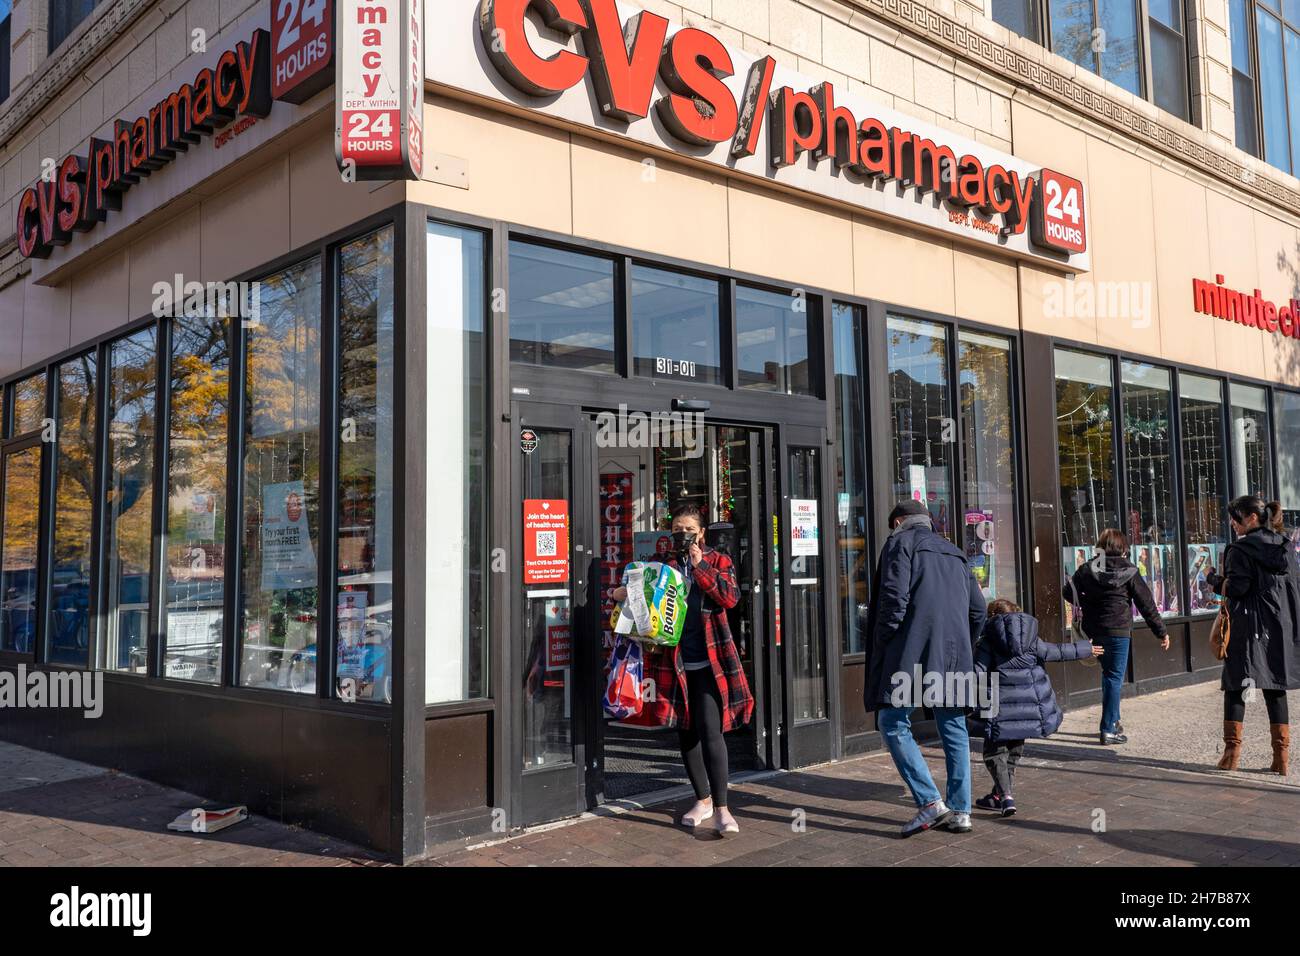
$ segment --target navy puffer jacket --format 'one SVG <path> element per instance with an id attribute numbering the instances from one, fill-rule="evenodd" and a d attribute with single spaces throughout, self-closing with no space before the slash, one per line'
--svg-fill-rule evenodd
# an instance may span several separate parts
<path id="1" fill-rule="evenodd" d="M 1067 644 L 1056 644 L 1040 640 L 1037 620 L 1027 613 L 1007 613 L 990 618 L 985 626 L 975 654 L 976 672 L 998 673 L 997 712 L 988 718 L 975 714 L 969 720 L 972 732 L 990 741 L 1019 740 L 1048 737 L 1058 729 L 1063 718 L 1043 663 L 1076 660 L 1092 656 L 1092 642 L 1082 640 Z"/>

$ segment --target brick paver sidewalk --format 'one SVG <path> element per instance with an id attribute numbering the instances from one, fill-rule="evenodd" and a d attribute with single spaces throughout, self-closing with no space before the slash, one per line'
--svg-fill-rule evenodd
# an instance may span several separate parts
<path id="1" fill-rule="evenodd" d="M 369 852 L 338 840 L 255 816 L 222 832 L 205 837 L 165 830 L 166 824 L 193 807 L 214 805 L 192 794 L 10 744 L 0 742 L 0 867 L 63 865 L 79 866 L 148 865 L 180 866 L 247 865 L 286 866 L 334 866 L 377 863 Z"/>
<path id="2" fill-rule="evenodd" d="M 577 823 L 431 859 L 431 865 L 739 865 L 743 866 L 1048 865 L 1300 865 L 1300 767 L 1285 781 L 1257 770 L 1268 763 L 1268 733 L 1262 703 L 1248 709 L 1247 752 L 1242 771 L 1225 775 L 1211 769 L 1222 723 L 1217 682 L 1124 701 L 1123 720 L 1133 742 L 1129 747 L 1102 748 L 1095 742 L 1099 708 L 1076 709 L 1053 740 L 1030 742 L 1017 779 L 1019 815 L 1009 820 L 975 811 L 973 833 L 959 836 L 936 830 L 901 840 L 897 830 L 915 811 L 886 753 L 765 778 L 736 786 L 730 803 L 743 831 L 727 838 L 686 832 L 674 823 L 692 801 L 690 797 L 614 815 L 590 815 Z M 977 796 L 989 790 L 989 781 L 978 754 L 973 754 L 973 790 Z M 942 788 L 942 752 L 936 747 L 924 748 L 933 773 Z"/>

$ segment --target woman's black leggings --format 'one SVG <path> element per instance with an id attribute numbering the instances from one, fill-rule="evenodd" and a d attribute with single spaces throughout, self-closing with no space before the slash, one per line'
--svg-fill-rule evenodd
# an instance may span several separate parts
<path id="1" fill-rule="evenodd" d="M 1261 690 L 1271 724 L 1289 724 L 1289 712 L 1286 692 L 1282 690 Z M 1224 691 L 1224 721 L 1244 722 L 1246 708 L 1243 689 Z"/>
<path id="2" fill-rule="evenodd" d="M 688 706 L 691 728 L 679 730 L 679 739 L 683 758 L 688 775 L 698 801 L 712 796 L 714 807 L 727 807 L 728 769 L 728 754 L 722 728 L 722 701 L 711 667 L 686 671 Z"/>

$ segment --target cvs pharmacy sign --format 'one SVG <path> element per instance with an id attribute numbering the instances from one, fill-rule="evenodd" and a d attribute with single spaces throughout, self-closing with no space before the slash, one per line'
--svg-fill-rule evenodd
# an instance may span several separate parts
<path id="1" fill-rule="evenodd" d="M 1044 169 L 837 87 L 833 82 L 802 76 L 772 56 L 750 56 L 702 28 L 677 26 L 657 14 L 611 0 L 445 0 L 430 17 L 426 77 L 453 94 L 527 109 L 562 123 L 586 126 L 605 136 L 624 137 L 749 176 L 834 199 L 932 231 L 1078 271 L 1088 269 L 1085 184 L 1061 172 Z M 476 28 L 466 35 L 466 20 Z"/>

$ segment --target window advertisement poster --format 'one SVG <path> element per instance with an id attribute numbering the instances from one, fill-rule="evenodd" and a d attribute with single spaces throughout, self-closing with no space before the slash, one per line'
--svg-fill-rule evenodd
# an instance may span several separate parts
<path id="1" fill-rule="evenodd" d="M 815 556 L 819 554 L 818 501 L 811 499 L 791 499 L 791 556 Z"/>
<path id="2" fill-rule="evenodd" d="M 572 648 L 570 610 L 567 602 L 547 603 L 545 620 L 546 640 L 546 667 L 548 671 L 568 669 L 572 663 Z"/>
<path id="3" fill-rule="evenodd" d="M 263 510 L 261 526 L 262 564 L 262 591 L 275 591 L 314 587 L 317 582 L 316 559 L 311 541 L 304 502 L 305 494 L 303 480 L 270 484 L 263 487 Z"/>
<path id="4" fill-rule="evenodd" d="M 1149 587 L 1156 605 L 1162 616 L 1174 616 L 1180 613 L 1177 558 L 1174 545 L 1145 543 L 1131 546 L 1130 558 Z M 1140 615 L 1134 606 L 1133 613 L 1134 619 L 1139 619 Z"/>
<path id="5" fill-rule="evenodd" d="M 368 700 L 382 700 L 391 703 L 390 631 L 372 625 L 368 591 L 360 590 L 348 590 L 338 592 L 336 613 L 338 644 L 336 679 L 340 699 L 345 701 Z"/>
<path id="6" fill-rule="evenodd" d="M 1188 569 L 1190 598 L 1189 613 L 1194 614 L 1216 613 L 1223 602 L 1214 591 L 1208 580 L 1208 575 L 1214 571 L 1222 572 L 1224 544 L 1192 544 L 1187 547 L 1188 554 L 1187 565 Z"/>
<path id="7" fill-rule="evenodd" d="M 524 584 L 566 583 L 569 579 L 569 546 L 568 501 L 561 499 L 526 499 L 524 503 Z"/>
<path id="8" fill-rule="evenodd" d="M 188 543 L 214 542 L 216 535 L 216 496 L 205 492 L 197 491 L 190 495 L 187 514 L 186 535 Z"/>
<path id="9" fill-rule="evenodd" d="M 602 570 L 602 630 L 606 667 L 614 642 L 608 623 L 616 603 L 613 598 L 613 591 L 619 587 L 623 568 L 632 560 L 633 540 L 634 485 L 632 472 L 620 470 L 601 473 L 601 497 L 600 530 Z"/>
<path id="10" fill-rule="evenodd" d="M 965 539 L 968 564 L 987 598 L 990 594 L 990 589 L 994 573 L 995 545 L 994 540 L 994 524 L 992 512 L 980 510 L 972 510 L 965 513 L 966 534 Z"/>

